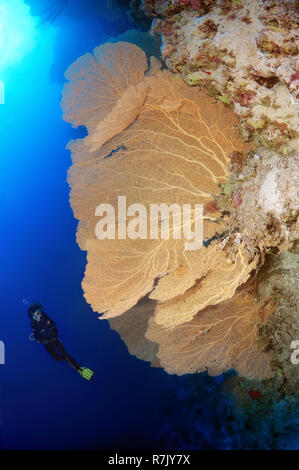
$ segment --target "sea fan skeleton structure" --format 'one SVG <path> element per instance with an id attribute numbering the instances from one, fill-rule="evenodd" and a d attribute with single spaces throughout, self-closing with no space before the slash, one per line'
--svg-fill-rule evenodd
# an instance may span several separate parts
<path id="1" fill-rule="evenodd" d="M 79 221 L 77 237 L 80 248 L 87 251 L 87 264 L 83 285 L 86 301 L 105 319 L 109 319 L 112 327 L 119 331 L 133 355 L 161 366 L 171 373 L 181 374 L 206 370 L 214 376 L 233 367 L 242 375 L 260 379 L 271 376 L 270 355 L 264 352 L 257 340 L 258 325 L 263 324 L 273 310 L 273 301 L 256 303 L 249 277 L 260 261 L 258 253 L 248 250 L 242 241 L 228 256 L 225 247 L 225 218 L 212 203 L 226 181 L 230 154 L 245 151 L 249 148 L 238 132 L 239 121 L 231 110 L 161 68 L 157 60 L 152 60 L 150 70 L 144 52 L 133 44 L 120 42 L 113 44 L 104 44 L 77 60 L 67 71 L 63 99 L 64 118 L 75 126 L 84 125 L 88 130 L 88 137 L 70 142 L 73 164 L 69 172 L 69 181 L 71 188 L 71 203 L 75 216 Z M 96 239 L 95 228 L 98 221 L 94 211 L 100 203 L 108 203 L 117 208 L 119 195 L 126 196 L 126 204 L 142 204 L 149 215 L 151 204 L 203 205 L 204 209 L 203 236 L 208 243 L 200 249 L 186 251 L 184 239 L 174 237 L 140 238 Z M 124 233 L 130 222 L 118 219 L 116 228 L 118 233 Z M 170 224 L 174 233 L 177 228 L 174 216 Z M 192 223 L 196 223 L 195 210 L 192 214 Z"/>

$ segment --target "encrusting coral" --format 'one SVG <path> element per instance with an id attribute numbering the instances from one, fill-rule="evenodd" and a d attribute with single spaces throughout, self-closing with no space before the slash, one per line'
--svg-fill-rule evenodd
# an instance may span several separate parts
<path id="1" fill-rule="evenodd" d="M 153 316 L 150 320 L 146 337 L 159 345 L 157 356 L 162 366 L 170 373 L 181 375 L 187 373 L 202 372 L 207 369 L 210 375 L 218 375 L 233 368 L 238 371 L 240 375 L 250 378 L 261 379 L 270 378 L 273 374 L 270 365 L 271 353 L 262 351 L 257 340 L 258 328 L 266 322 L 268 318 L 275 310 L 275 304 L 274 299 L 256 303 L 253 287 L 245 286 L 238 290 L 234 297 L 220 304 L 207 307 L 199 312 L 191 321 L 180 325 L 173 329 L 160 327 Z"/>
<path id="2" fill-rule="evenodd" d="M 252 148 L 240 136 L 238 118 L 230 109 L 161 68 L 157 60 L 152 60 L 149 71 L 146 57 L 142 50 L 133 44 L 120 42 L 113 44 L 105 44 L 77 60 L 65 74 L 69 82 L 65 85 L 63 98 L 64 118 L 75 126 L 86 125 L 89 136 L 70 143 L 73 165 L 70 170 L 71 202 L 75 217 L 79 220 L 77 239 L 81 248 L 87 251 L 87 264 L 83 286 L 85 297 L 95 311 L 103 314 L 100 318 L 110 319 L 111 326 L 120 332 L 132 353 L 171 372 L 180 374 L 208 369 L 211 374 L 218 374 L 233 367 L 243 376 L 261 379 L 271 377 L 270 353 L 265 353 L 257 338 L 259 329 L 273 311 L 275 303 L 267 298 L 256 304 L 253 290 L 245 283 L 263 260 L 262 248 L 240 237 L 236 240 L 236 228 L 231 226 L 226 209 L 221 207 L 226 184 L 233 154 L 246 155 Z M 171 237 L 150 237 L 147 223 L 144 237 L 139 230 L 148 213 L 162 229 L 163 219 L 151 214 L 151 204 L 203 205 L 203 248 L 186 251 L 183 237 L 175 237 L 181 223 L 172 215 L 169 222 Z M 119 196 L 125 196 L 127 206 L 138 203 L 146 210 L 132 228 L 132 220 L 116 219 L 117 239 L 98 239 L 95 232 L 98 220 L 95 211 L 100 202 L 118 207 Z M 196 210 L 191 210 L 192 225 L 196 225 Z M 129 227 L 135 236 L 128 239 L 125 234 Z M 281 246 L 271 239 L 266 246 Z"/>
<path id="3" fill-rule="evenodd" d="M 299 125 L 297 100 L 299 83 L 298 64 L 298 9 L 295 2 L 284 0 L 237 0 L 199 0 L 195 2 L 182 0 L 147 0 L 143 5 L 144 11 L 157 18 L 152 24 L 152 33 L 160 33 L 163 40 L 162 55 L 169 70 L 179 75 L 191 86 L 198 85 L 209 94 L 232 108 L 240 116 L 244 134 L 253 137 L 255 144 L 274 148 L 285 154 L 298 148 Z"/>

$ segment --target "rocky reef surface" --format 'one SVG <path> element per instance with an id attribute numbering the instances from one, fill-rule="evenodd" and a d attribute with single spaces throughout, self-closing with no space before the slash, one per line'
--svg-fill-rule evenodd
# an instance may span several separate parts
<path id="1" fill-rule="evenodd" d="M 169 70 L 180 75 L 191 86 L 198 85 L 210 95 L 230 106 L 241 118 L 244 135 L 252 137 L 255 143 L 276 149 L 285 154 L 298 148 L 299 119 L 298 114 L 299 79 L 298 64 L 298 12 L 292 1 L 251 0 L 223 1 L 196 1 L 172 0 L 164 2 L 148 0 L 144 2 L 143 9 L 152 15 L 159 16 L 153 21 L 152 32 L 161 33 L 163 38 L 162 55 Z"/>

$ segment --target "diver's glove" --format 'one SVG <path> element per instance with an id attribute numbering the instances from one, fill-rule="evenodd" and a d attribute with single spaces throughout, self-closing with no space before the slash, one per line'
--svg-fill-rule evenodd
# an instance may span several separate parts
<path id="1" fill-rule="evenodd" d="M 78 372 L 81 376 L 87 380 L 90 380 L 94 374 L 95 373 L 91 370 L 85 367 L 81 367 L 78 371 Z"/>

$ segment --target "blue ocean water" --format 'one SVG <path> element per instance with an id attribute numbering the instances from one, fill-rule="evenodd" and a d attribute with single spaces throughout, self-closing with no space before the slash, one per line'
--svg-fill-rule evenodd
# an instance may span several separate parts
<path id="1" fill-rule="evenodd" d="M 160 445 L 183 448 L 240 448 L 245 444 L 229 435 L 239 432 L 241 425 L 233 414 L 233 404 L 220 397 L 221 378 L 217 380 L 203 377 L 196 382 L 188 378 L 175 379 L 164 372 L 132 357 L 117 334 L 111 331 L 107 322 L 99 321 L 83 298 L 81 285 L 87 257 L 78 247 L 75 240 L 76 224 L 69 203 L 69 188 L 66 181 L 67 170 L 70 165 L 70 156 L 65 147 L 69 140 L 82 135 L 82 129 L 75 130 L 62 120 L 60 104 L 64 70 L 78 57 L 111 37 L 122 33 L 131 26 L 125 14 L 125 2 L 121 2 L 123 10 L 114 15 L 113 9 L 101 10 L 97 1 L 85 0 L 71 0 L 59 3 L 65 7 L 54 23 L 41 24 L 40 19 L 46 1 L 28 0 L 34 20 L 35 44 L 22 57 L 0 71 L 0 78 L 5 84 L 5 104 L 0 106 L 0 139 L 1 271 L 0 276 L 1 294 L 0 339 L 5 344 L 6 364 L 0 366 L 0 449 L 155 448 Z M 48 315 L 55 320 L 64 346 L 79 363 L 96 371 L 92 382 L 85 381 L 65 363 L 57 364 L 40 344 L 29 341 L 30 323 L 22 301 L 23 297 L 42 302 Z M 229 420 L 237 421 L 233 427 L 227 424 Z M 21 4 L 23 0 L 11 0 Z"/>

